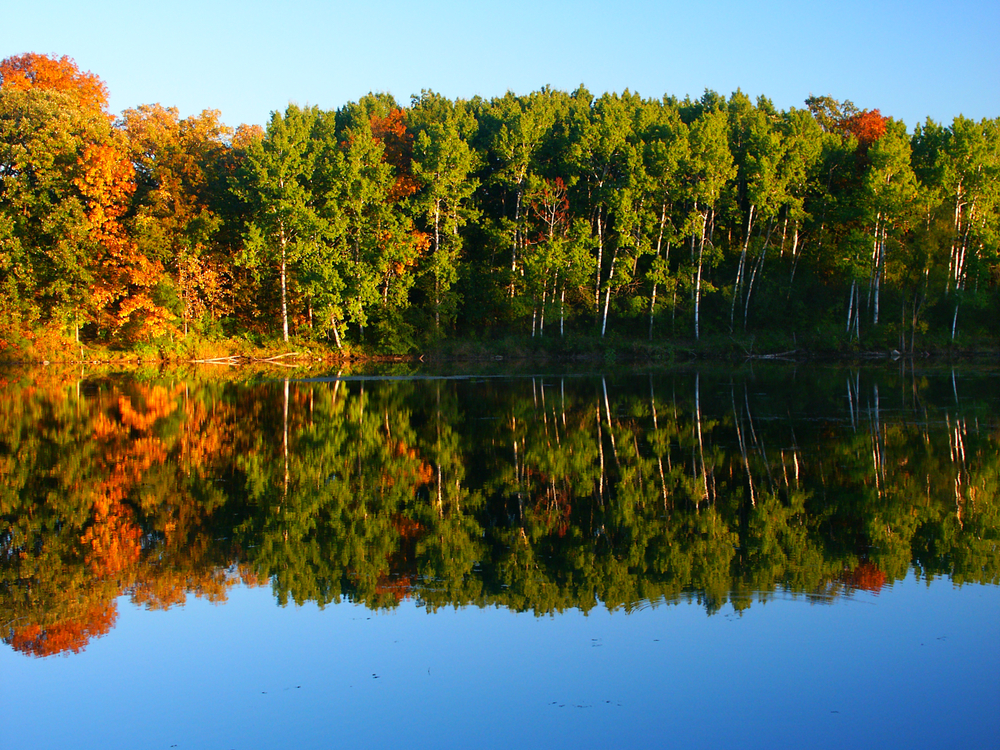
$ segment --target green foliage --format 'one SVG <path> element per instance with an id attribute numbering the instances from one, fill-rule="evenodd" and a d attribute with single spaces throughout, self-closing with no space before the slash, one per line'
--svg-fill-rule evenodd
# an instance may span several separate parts
<path id="1" fill-rule="evenodd" d="M 822 598 L 876 590 L 909 574 L 996 585 L 1000 578 L 1000 469 L 991 375 L 754 368 L 754 372 L 700 372 L 560 378 L 288 381 L 277 378 L 240 383 L 226 377 L 164 381 L 158 374 L 66 380 L 49 369 L 13 378 L 4 386 L 15 395 L 0 404 L 0 604 L 7 643 L 31 653 L 81 647 L 112 625 L 105 616 L 122 593 L 150 608 L 170 607 L 192 594 L 219 601 L 237 581 L 271 586 L 279 603 L 355 601 L 381 609 L 415 596 L 426 606 L 502 606 L 541 613 L 603 606 L 627 609 L 696 597 L 711 614 L 728 602 L 739 610 L 779 593 Z"/>
<path id="2" fill-rule="evenodd" d="M 175 109 L 150 104 L 125 111 L 118 122 L 64 90 L 0 88 L 0 324 L 11 341 L 44 327 L 61 327 L 65 335 L 119 346 L 225 328 L 234 336 L 291 337 L 394 355 L 453 338 L 548 337 L 575 332 L 652 340 L 821 331 L 826 348 L 895 348 L 910 352 L 949 339 L 957 344 L 997 338 L 991 322 L 1000 312 L 1000 124 L 995 120 L 919 124 L 910 135 L 903 124 L 827 96 L 809 97 L 804 108 L 779 111 L 767 98 L 707 91 L 698 100 L 550 89 L 464 102 L 424 90 L 403 107 L 389 94 L 369 94 L 334 111 L 292 106 L 273 115 L 266 129 L 224 127 L 213 110 L 182 119 Z"/>

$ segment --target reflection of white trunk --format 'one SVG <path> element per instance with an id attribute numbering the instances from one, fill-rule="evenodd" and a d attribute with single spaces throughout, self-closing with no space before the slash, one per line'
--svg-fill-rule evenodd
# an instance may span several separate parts
<path id="1" fill-rule="evenodd" d="M 884 490 L 885 479 L 884 464 L 884 443 L 880 421 L 880 410 L 878 386 L 874 385 L 874 408 L 872 412 L 871 433 L 873 464 L 873 469 L 878 496 L 881 498 Z"/>
<path id="2" fill-rule="evenodd" d="M 605 378 L 602 377 L 602 383 L 604 398 L 605 408 L 607 416 L 607 420 L 609 429 L 609 434 L 611 441 L 616 465 L 619 464 L 615 439 L 611 417 L 608 395 Z"/>
<path id="3" fill-rule="evenodd" d="M 596 416 L 598 436 L 600 471 L 599 496 L 602 507 L 603 507 L 604 490 L 605 482 L 605 464 L 603 446 L 603 433 L 601 424 L 602 420 L 600 402 L 598 402 L 596 410 Z"/>
<path id="4" fill-rule="evenodd" d="M 965 479 L 967 475 L 966 460 L 966 454 L 964 446 L 964 437 L 966 430 L 966 425 L 963 420 L 957 419 L 953 427 L 946 414 L 946 422 L 949 428 L 949 444 L 951 455 L 951 460 L 955 467 L 954 493 L 955 497 L 956 517 L 960 527 L 964 527 L 962 515 L 965 498 L 964 488 L 966 483 Z"/>
<path id="5" fill-rule="evenodd" d="M 657 458 L 659 473 L 661 481 L 661 487 L 664 510 L 666 510 L 668 505 L 668 494 L 665 479 L 662 456 L 657 449 Z M 654 433 L 658 432 L 657 414 L 652 375 L 650 374 L 649 378 L 650 386 L 651 409 L 652 413 L 654 429 Z"/>
<path id="6" fill-rule="evenodd" d="M 287 496 L 289 481 L 289 429 L 288 425 L 289 409 L 289 381 L 286 377 L 284 381 L 283 429 L 283 446 L 284 468 L 284 495 Z"/>
<path id="7" fill-rule="evenodd" d="M 436 389 L 436 401 L 437 405 L 436 414 L 436 444 L 435 448 L 436 454 L 437 480 L 436 504 L 439 518 L 443 517 L 443 494 L 442 496 L 443 483 L 441 459 L 441 448 L 440 444 L 441 430 L 440 419 L 441 421 L 440 394 L 440 383 L 438 383 Z"/>
<path id="8" fill-rule="evenodd" d="M 742 429 L 742 416 L 736 409 L 734 389 L 731 385 L 731 397 L 734 415 L 734 420 L 737 432 L 738 442 L 747 477 L 749 489 L 749 493 L 752 507 L 756 507 L 756 500 L 754 482 L 750 466 L 744 437 Z"/>
<path id="9" fill-rule="evenodd" d="M 699 451 L 699 456 L 702 475 L 702 500 L 708 500 L 709 496 L 707 473 L 707 469 L 705 464 L 703 440 L 700 409 L 700 375 L 696 373 L 696 390 L 695 394 L 696 410 L 696 420 L 697 436 Z"/>
<path id="10" fill-rule="evenodd" d="M 560 381 L 560 407 L 562 419 L 562 423 L 565 429 L 566 425 L 565 400 L 565 380 L 563 377 Z"/>
<path id="11" fill-rule="evenodd" d="M 855 411 L 853 393 L 853 389 L 849 375 L 847 379 L 848 393 L 848 402 L 849 410 L 852 426 L 852 431 L 857 432 L 857 423 L 855 419 Z"/>

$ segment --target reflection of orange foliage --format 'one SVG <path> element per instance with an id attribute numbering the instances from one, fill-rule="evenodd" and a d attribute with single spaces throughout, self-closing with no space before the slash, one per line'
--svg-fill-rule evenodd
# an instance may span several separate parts
<path id="1" fill-rule="evenodd" d="M 150 566 L 140 570 L 140 579 L 132 591 L 132 602 L 152 610 L 166 610 L 173 606 L 184 603 L 188 594 L 193 594 L 199 598 L 204 598 L 213 603 L 221 603 L 226 601 L 229 588 L 240 580 L 228 577 L 223 569 L 213 568 L 200 570 L 180 569 L 161 569 Z"/>
<path id="2" fill-rule="evenodd" d="M 409 598 L 412 592 L 413 585 L 410 577 L 404 574 L 398 575 L 392 577 L 388 574 L 384 574 L 379 576 L 375 586 L 375 594 L 378 596 L 389 596 L 397 603 L 405 599 Z"/>
<path id="3" fill-rule="evenodd" d="M 418 484 L 429 484 L 433 482 L 434 478 L 434 468 L 428 463 L 422 461 L 417 469 Z"/>
<path id="4" fill-rule="evenodd" d="M 48 627 L 33 625 L 15 629 L 8 642 L 17 651 L 30 655 L 42 657 L 71 651 L 76 654 L 82 651 L 91 639 L 107 634 L 114 625 L 117 617 L 117 604 L 113 603 L 91 605 L 81 617 L 64 620 Z"/>
<path id="5" fill-rule="evenodd" d="M 208 402 L 192 397 L 185 385 L 166 386 L 132 382 L 100 387 L 92 397 L 84 392 L 74 406 L 78 419 L 89 425 L 93 448 L 88 450 L 87 473 L 73 478 L 68 487 L 76 494 L 72 508 L 82 510 L 72 521 L 76 534 L 63 554 L 64 566 L 45 558 L 43 573 L 35 557 L 40 552 L 31 546 L 15 550 L 23 579 L 33 580 L 30 608 L 51 614 L 16 618 L 0 637 L 19 651 L 39 656 L 82 650 L 90 638 L 109 632 L 118 614 L 113 603 L 118 595 L 130 595 L 134 604 L 153 609 L 165 609 L 184 602 L 190 593 L 213 602 L 224 601 L 230 588 L 242 582 L 251 586 L 268 585 L 269 579 L 246 568 L 233 569 L 231 558 L 220 552 L 208 524 L 213 505 L 185 490 L 185 483 L 173 484 L 171 474 L 215 476 L 235 445 L 236 408 L 225 402 Z M 45 392 L 48 404 L 68 401 L 63 378 L 46 372 L 46 378 L 21 391 L 25 401 Z M 0 470 L 13 469 L 18 456 L 0 456 Z M 145 545 L 155 547 L 155 554 L 143 556 Z"/>
<path id="6" fill-rule="evenodd" d="M 186 601 L 188 577 L 184 573 L 174 570 L 144 570 L 143 580 L 137 583 L 132 592 L 132 602 L 152 610 L 166 610 L 173 606 L 182 604 Z"/>
<path id="7" fill-rule="evenodd" d="M 135 430 L 146 431 L 152 428 L 156 420 L 166 416 L 174 411 L 176 405 L 173 398 L 176 394 L 170 394 L 164 387 L 157 386 L 147 390 L 144 395 L 145 410 L 141 413 L 134 408 L 128 396 L 123 395 L 119 397 L 118 403 L 120 418 L 123 425 Z"/>
<path id="8" fill-rule="evenodd" d="M 417 485 L 428 484 L 432 483 L 434 479 L 434 470 L 432 466 L 419 458 L 417 450 L 413 448 L 409 448 L 404 442 L 398 441 L 393 449 L 393 457 L 401 459 L 407 458 L 418 463 L 414 470 L 414 476 Z M 389 486 L 393 486 L 395 479 L 388 471 L 383 473 L 383 481 Z"/>
<path id="9" fill-rule="evenodd" d="M 109 470 L 103 482 L 93 490 L 93 520 L 80 541 L 89 548 L 86 561 L 95 575 L 107 578 L 120 577 L 135 566 L 140 557 L 142 532 L 136 523 L 134 511 L 126 502 L 133 488 L 141 483 L 146 472 L 155 464 L 162 464 L 166 459 L 166 451 L 159 438 L 148 434 L 158 420 L 167 416 L 176 409 L 177 388 L 172 393 L 160 385 L 140 390 L 145 407 L 137 409 L 128 395 L 120 394 L 117 400 L 117 414 L 100 411 L 92 422 L 93 435 L 102 444 L 104 460 Z"/>
<path id="10" fill-rule="evenodd" d="M 392 522 L 397 532 L 404 540 L 408 541 L 417 537 L 423 532 L 423 526 L 416 520 L 400 514 L 396 514 L 393 518 Z"/>
<path id="11" fill-rule="evenodd" d="M 242 584 L 251 587 L 260 587 L 270 584 L 270 579 L 266 576 L 261 576 L 258 571 L 253 570 L 243 563 L 238 566 L 239 579 Z"/>
<path id="12" fill-rule="evenodd" d="M 861 590 L 878 593 L 885 584 L 886 576 L 875 564 L 866 561 L 860 564 L 851 571 L 846 573 L 843 578 L 844 582 L 850 587 Z"/>
<path id="13" fill-rule="evenodd" d="M 192 468 L 202 476 L 213 470 L 213 463 L 231 455 L 233 446 L 236 442 L 236 411 L 232 406 L 220 405 L 213 405 L 211 411 L 205 402 L 193 399 L 186 399 L 184 407 L 186 427 L 182 436 L 181 450 L 186 465 Z"/>
<path id="14" fill-rule="evenodd" d="M 141 531 L 135 524 L 132 509 L 117 502 L 105 503 L 95 502 L 95 520 L 87 529 L 81 541 L 91 549 L 85 559 L 95 576 L 107 578 L 118 576 L 130 568 L 138 561 L 141 549 L 140 545 Z"/>

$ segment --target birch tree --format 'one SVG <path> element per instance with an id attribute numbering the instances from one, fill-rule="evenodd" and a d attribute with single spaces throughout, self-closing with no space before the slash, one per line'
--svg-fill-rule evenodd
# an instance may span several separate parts
<path id="1" fill-rule="evenodd" d="M 735 176 L 736 170 L 728 142 L 728 124 L 726 111 L 721 108 L 705 109 L 691 126 L 689 132 L 689 154 L 685 169 L 691 208 L 684 228 L 691 241 L 691 281 L 694 309 L 694 334 L 696 339 L 700 339 L 700 309 L 703 290 L 715 289 L 703 279 L 706 262 L 713 262 L 716 257 L 712 244 L 712 229 L 718 201 L 727 182 Z"/>
<path id="2" fill-rule="evenodd" d="M 881 290 L 885 279 L 890 247 L 901 243 L 903 235 L 909 228 L 917 189 L 916 179 L 910 164 L 910 143 L 903 123 L 890 120 L 884 133 L 868 150 L 870 165 L 864 181 L 864 195 L 872 237 L 871 273 L 869 284 L 873 326 L 879 325 Z"/>
<path id="3" fill-rule="evenodd" d="M 1000 128 L 996 119 L 976 122 L 959 115 L 944 134 L 937 162 L 943 199 L 951 216 L 952 236 L 949 245 L 948 269 L 945 293 L 952 298 L 951 339 L 956 338 L 959 308 L 971 277 L 976 282 L 986 282 L 989 266 L 996 267 L 997 259 L 998 221 L 997 214 L 1000 209 Z"/>
<path id="4" fill-rule="evenodd" d="M 652 340 L 658 292 L 661 288 L 675 299 L 677 288 L 677 278 L 671 274 L 671 248 L 681 238 L 675 215 L 676 207 L 681 203 L 683 187 L 682 166 L 688 158 L 688 129 L 681 119 L 677 107 L 667 101 L 647 104 L 654 111 L 647 125 L 643 141 L 645 173 L 649 182 L 650 198 L 650 209 L 654 214 L 650 240 L 652 260 L 646 274 L 650 289 L 649 322 L 648 336 Z"/>
<path id="5" fill-rule="evenodd" d="M 289 105 L 284 115 L 276 111 L 272 115 L 264 139 L 250 143 L 247 156 L 248 181 L 243 191 L 245 199 L 257 208 L 248 228 L 240 261 L 253 268 L 271 267 L 277 271 L 280 294 L 280 314 L 283 341 L 289 341 L 289 288 L 300 268 L 301 261 L 312 245 L 319 242 L 324 230 L 324 222 L 317 211 L 311 187 L 316 154 L 312 134 L 318 111 Z"/>
<path id="6" fill-rule="evenodd" d="M 433 306 L 435 334 L 440 335 L 442 312 L 447 320 L 454 318 L 459 301 L 451 290 L 457 279 L 463 241 L 459 229 L 477 215 L 473 205 L 473 196 L 480 183 L 470 176 L 479 166 L 479 156 L 469 143 L 478 125 L 463 102 L 451 102 L 426 90 L 419 98 L 415 97 L 411 111 L 418 131 L 414 145 L 413 174 L 423 184 L 413 200 L 430 236 L 430 247 L 425 273 L 430 280 L 429 293 Z"/>

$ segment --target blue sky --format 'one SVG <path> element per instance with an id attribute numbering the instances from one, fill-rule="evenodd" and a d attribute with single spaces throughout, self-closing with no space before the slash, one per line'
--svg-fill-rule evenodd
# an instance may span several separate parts
<path id="1" fill-rule="evenodd" d="M 809 94 L 828 94 L 906 121 L 908 128 L 928 117 L 948 125 L 959 113 L 975 119 L 1000 116 L 1000 4 L 994 0 L 845 0 L 825 2 L 779 0 L 686 2 L 638 0 L 555 2 L 551 0 L 441 0 L 361 2 L 290 0 L 279 2 L 212 0 L 149 3 L 142 0 L 36 0 L 8 5 L 0 29 L 0 58 L 25 52 L 68 55 L 109 84 L 112 111 L 154 102 L 177 107 L 183 116 L 218 108 L 226 124 L 266 123 L 270 112 L 293 102 L 334 109 L 371 91 L 386 91 L 403 104 L 422 89 L 431 89 L 451 98 L 531 92 L 547 84 L 569 92 L 582 83 L 594 94 L 629 89 L 647 97 L 700 95 L 707 87 L 727 96 L 738 88 L 750 96 L 767 95 L 778 108 L 801 107 Z"/>

